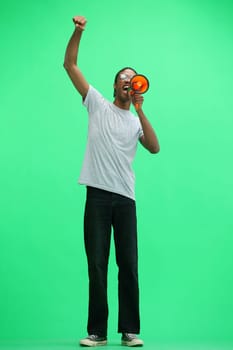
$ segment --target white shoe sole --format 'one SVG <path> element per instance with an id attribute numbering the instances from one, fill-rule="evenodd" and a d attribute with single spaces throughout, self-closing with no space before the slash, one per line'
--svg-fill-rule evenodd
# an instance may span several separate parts
<path id="1" fill-rule="evenodd" d="M 107 340 L 101 341 L 92 341 L 88 339 L 82 339 L 84 340 L 80 340 L 80 346 L 86 347 L 90 347 L 103 346 L 107 345 Z"/>
<path id="2" fill-rule="evenodd" d="M 136 340 L 126 341 L 122 340 L 122 343 L 120 343 L 124 346 L 133 347 L 142 347 L 144 345 L 143 341 L 142 341 L 138 339 L 134 339 Z"/>

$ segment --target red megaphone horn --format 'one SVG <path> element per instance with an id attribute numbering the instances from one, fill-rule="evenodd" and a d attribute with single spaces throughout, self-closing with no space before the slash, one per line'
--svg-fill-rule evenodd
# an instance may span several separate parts
<path id="1" fill-rule="evenodd" d="M 147 78 L 143 75 L 139 74 L 135 74 L 130 81 L 130 92 L 133 96 L 134 93 L 141 94 L 145 93 L 149 88 L 149 82 Z M 136 111 L 138 108 L 138 104 L 135 105 Z"/>
<path id="2" fill-rule="evenodd" d="M 133 76 L 130 82 L 130 88 L 133 93 L 137 93 L 142 94 L 146 92 L 149 88 L 149 82 L 147 78 L 143 75 L 139 74 Z"/>

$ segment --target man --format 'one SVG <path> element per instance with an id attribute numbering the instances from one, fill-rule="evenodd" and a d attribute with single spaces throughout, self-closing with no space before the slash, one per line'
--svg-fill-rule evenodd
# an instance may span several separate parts
<path id="1" fill-rule="evenodd" d="M 118 326 L 118 332 L 122 334 L 122 345 L 131 346 L 143 346 L 143 341 L 137 337 L 140 331 L 139 302 L 138 272 L 137 230 L 134 184 L 134 176 L 131 165 L 135 154 L 138 141 L 153 154 L 159 152 L 159 145 L 157 137 L 142 108 L 143 96 L 139 94 L 130 95 L 129 90 L 130 79 L 137 73 L 134 69 L 127 67 L 120 70 L 115 77 L 114 86 L 114 103 L 109 102 L 95 89 L 88 83 L 78 67 L 77 63 L 80 40 L 86 25 L 86 19 L 81 16 L 77 16 L 72 19 L 76 27 L 70 39 L 66 50 L 64 66 L 72 82 L 81 96 L 89 114 L 89 122 L 87 146 L 79 183 L 87 186 L 87 193 L 84 218 L 84 240 L 88 264 L 89 284 L 89 293 L 88 334 L 87 338 L 80 340 L 80 345 L 87 346 L 106 345 L 107 341 L 107 326 L 108 314 L 107 291 L 107 271 L 110 246 L 111 228 L 113 228 L 116 254 L 116 261 L 119 269 L 118 280 L 119 313 Z M 138 119 L 129 111 L 132 102 L 135 106 Z"/>

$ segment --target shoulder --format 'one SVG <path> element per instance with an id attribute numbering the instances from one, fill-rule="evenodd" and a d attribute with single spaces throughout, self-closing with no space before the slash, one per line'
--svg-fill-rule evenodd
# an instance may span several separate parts
<path id="1" fill-rule="evenodd" d="M 86 95 L 86 96 L 83 100 L 83 104 L 86 105 L 87 105 L 90 99 L 99 99 L 104 100 L 104 98 L 102 94 L 95 88 L 91 85 L 90 84 Z"/>
<path id="2" fill-rule="evenodd" d="M 87 109 L 88 113 L 92 115 L 97 113 L 101 113 L 103 115 L 109 111 L 109 107 L 111 103 L 95 88 L 91 85 L 90 85 L 86 96 L 84 100 L 83 99 L 83 104 Z"/>

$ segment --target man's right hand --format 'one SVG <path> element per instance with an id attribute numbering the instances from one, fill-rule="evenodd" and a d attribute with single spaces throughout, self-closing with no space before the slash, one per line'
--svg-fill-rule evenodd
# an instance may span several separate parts
<path id="1" fill-rule="evenodd" d="M 81 16 L 74 16 L 76 17 L 72 17 L 74 18 L 72 19 L 74 23 L 77 30 L 81 31 L 81 32 L 85 30 L 85 28 L 87 21 L 85 17 Z"/>

